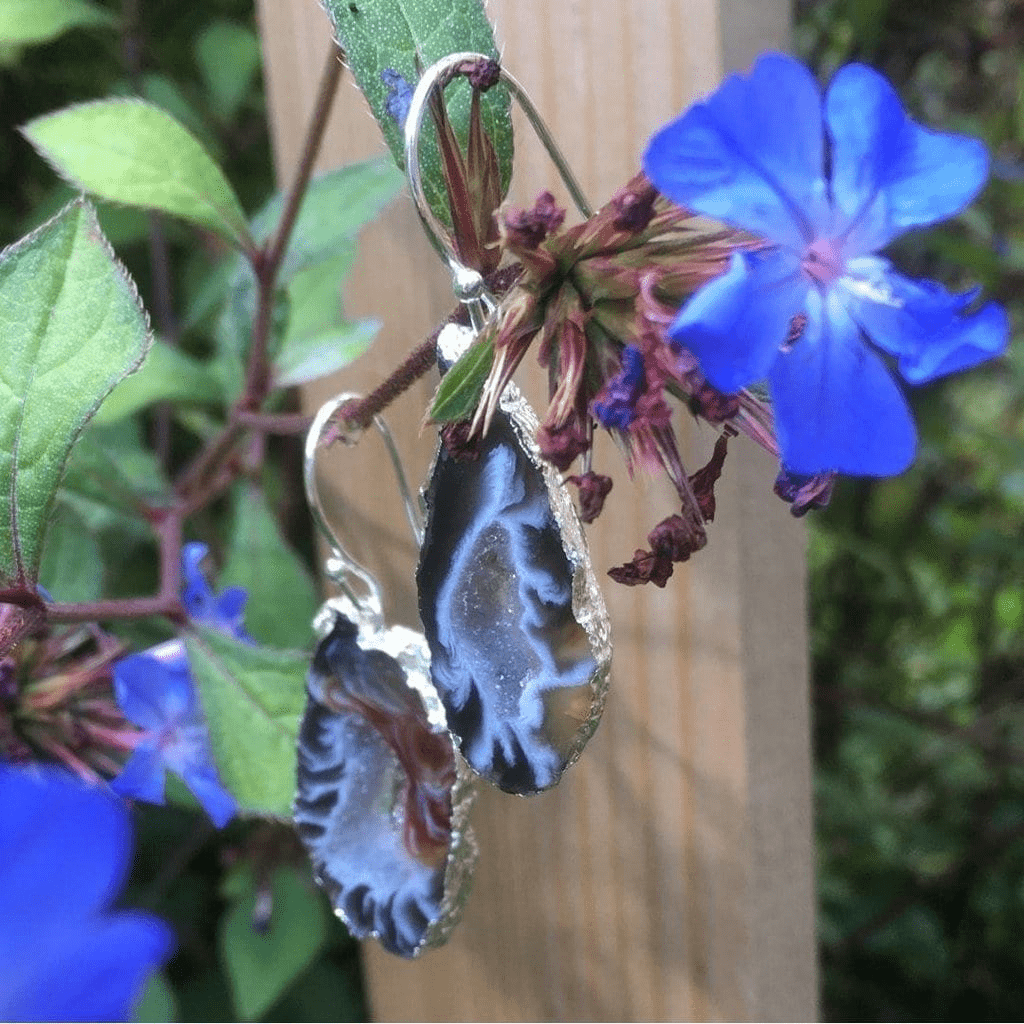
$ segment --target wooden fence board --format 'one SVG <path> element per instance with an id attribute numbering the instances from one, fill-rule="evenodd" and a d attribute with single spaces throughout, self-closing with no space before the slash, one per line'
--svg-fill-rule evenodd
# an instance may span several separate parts
<path id="1" fill-rule="evenodd" d="M 816 1009 L 803 531 L 771 493 L 771 461 L 742 440 L 731 447 L 708 548 L 678 571 L 665 589 L 605 587 L 615 631 L 613 684 L 604 721 L 584 755 L 555 792 L 526 800 L 485 791 L 475 809 L 481 863 L 466 918 L 448 946 L 408 965 L 368 947 L 366 969 L 374 1014 L 380 1020 L 811 1019 Z M 778 0 L 489 0 L 504 61 L 529 90 L 591 197 L 599 204 L 634 173 L 647 135 L 720 79 L 724 68 L 743 67 L 761 50 L 786 46 L 789 5 Z M 377 315 L 384 323 L 379 343 L 349 371 L 305 396 L 311 408 L 336 389 L 368 389 L 440 320 L 453 304 L 446 274 L 426 242 L 407 198 L 364 234 L 362 253 L 344 300 L 351 315 Z M 327 19 L 314 0 L 259 0 L 278 177 L 290 179 L 327 47 Z M 412 546 L 389 480 L 378 485 L 379 450 L 368 444 L 338 457 L 338 501 L 353 551 L 372 566 L 388 592 L 392 619 L 416 625 Z M 598 454 L 618 479 L 604 516 L 589 533 L 597 574 L 629 558 L 653 524 L 672 511 L 672 493 L 658 480 L 629 486 L 610 444 Z M 320 164 L 325 168 L 383 151 L 375 126 L 350 80 L 339 94 Z M 424 471 L 435 441 L 417 432 L 432 380 L 387 415 L 414 473 Z M 514 194 L 522 204 L 558 180 L 534 140 L 519 129 Z M 685 441 L 691 468 L 711 449 L 711 431 L 691 430 Z"/>

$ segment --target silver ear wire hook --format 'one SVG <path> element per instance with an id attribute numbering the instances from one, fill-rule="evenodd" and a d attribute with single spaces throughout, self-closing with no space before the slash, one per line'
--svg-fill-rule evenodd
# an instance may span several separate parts
<path id="1" fill-rule="evenodd" d="M 318 411 L 307 433 L 304 450 L 303 479 L 307 501 L 317 527 L 329 546 L 332 552 L 325 565 L 326 575 L 338 585 L 360 616 L 370 618 L 376 623 L 382 622 L 383 608 L 381 589 L 373 575 L 348 554 L 328 522 L 321 504 L 316 475 L 316 457 L 325 428 L 337 411 L 346 404 L 361 397 L 355 393 L 343 393 L 326 402 Z M 378 416 L 374 416 L 374 423 L 382 437 L 391 459 L 406 513 L 417 547 L 422 546 L 423 534 L 422 518 L 412 495 L 392 436 L 384 421 Z M 341 431 L 338 439 L 349 446 L 355 445 L 362 433 L 361 429 L 355 431 Z"/>
<path id="2" fill-rule="evenodd" d="M 497 306 L 480 274 L 462 264 L 448 233 L 431 208 L 424 191 L 419 158 L 419 145 L 423 123 L 430 99 L 435 90 L 445 88 L 468 63 L 492 60 L 486 54 L 461 52 L 448 55 L 427 68 L 417 83 L 404 125 L 406 175 L 416 207 L 427 234 L 450 268 L 455 294 L 467 306 L 474 331 L 479 331 Z M 584 218 L 589 218 L 593 212 L 579 184 L 536 108 L 519 82 L 499 65 L 499 77 L 516 99 L 556 167 L 577 209 Z"/>

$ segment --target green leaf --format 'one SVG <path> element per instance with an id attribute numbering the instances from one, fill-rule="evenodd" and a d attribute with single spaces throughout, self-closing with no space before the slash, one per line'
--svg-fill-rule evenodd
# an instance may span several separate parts
<path id="1" fill-rule="evenodd" d="M 458 360 L 443 377 L 435 395 L 430 412 L 430 421 L 438 423 L 450 422 L 467 418 L 473 413 L 479 400 L 485 380 L 493 362 L 494 354 L 493 341 L 481 340 L 472 345 Z"/>
<path id="2" fill-rule="evenodd" d="M 223 156 L 222 148 L 217 138 L 210 130 L 203 116 L 186 96 L 179 84 L 167 75 L 152 73 L 142 77 L 139 95 L 150 104 L 159 108 L 176 120 L 197 140 L 214 160 L 219 161 Z M 137 98 L 133 90 L 125 94 L 125 98 Z"/>
<path id="3" fill-rule="evenodd" d="M 72 507 L 85 521 L 89 530 L 95 532 L 110 526 L 126 529 L 131 521 L 145 523 L 140 506 L 140 499 L 150 505 L 170 504 L 170 487 L 154 453 L 144 445 L 139 424 L 132 419 L 109 424 L 90 423 L 73 450 L 59 493 L 59 500 Z M 144 532 L 148 537 L 151 533 L 147 526 Z"/>
<path id="4" fill-rule="evenodd" d="M 281 536 L 278 526 L 259 489 L 246 485 L 236 490 L 234 497 L 234 517 L 227 557 L 219 580 L 224 585 L 236 585 L 245 588 L 249 595 L 245 616 L 246 629 L 258 642 L 277 647 L 306 648 L 312 639 L 311 622 L 319 603 L 315 585 L 306 567 Z"/>
<path id="5" fill-rule="evenodd" d="M 297 273 L 288 286 L 288 312 L 287 325 L 280 349 L 274 356 L 275 383 L 279 386 L 290 386 L 325 376 L 349 364 L 369 347 L 380 326 L 377 320 L 365 320 L 355 323 L 348 322 L 341 316 L 341 296 L 342 284 L 355 259 L 355 244 L 342 242 L 336 255 Z"/>
<path id="6" fill-rule="evenodd" d="M 280 281 L 287 281 L 302 269 L 338 255 L 338 248 L 349 242 L 391 202 L 404 186 L 405 178 L 387 158 L 375 158 L 345 166 L 314 178 L 311 182 L 299 210 L 280 275 Z M 283 196 L 278 192 L 253 219 L 252 231 L 258 241 L 265 241 L 275 231 L 283 210 Z"/>
<path id="7" fill-rule="evenodd" d="M 266 929 L 259 929 L 253 924 L 258 894 L 253 885 L 231 908 L 221 922 L 219 937 L 220 953 L 230 981 L 234 1004 L 239 1018 L 246 1021 L 259 1019 L 318 955 L 328 936 L 328 918 L 321 899 L 313 890 L 309 879 L 293 869 L 280 867 L 276 870 L 271 880 L 270 918 Z"/>
<path id="8" fill-rule="evenodd" d="M 305 704 L 305 677 L 308 666 L 308 655 L 253 647 L 211 629 L 199 627 L 186 641 L 191 667 L 198 686 L 211 737 L 215 760 L 223 782 L 246 810 L 285 817 L 290 816 L 295 787 L 296 755 L 295 747 L 300 718 Z"/>
<path id="9" fill-rule="evenodd" d="M 250 90 L 255 75 L 259 68 L 261 52 L 258 37 L 247 27 L 231 21 L 219 20 L 208 25 L 199 36 L 195 45 L 195 56 L 207 90 L 211 109 L 220 120 L 227 121 L 234 117 Z"/>
<path id="10" fill-rule="evenodd" d="M 134 413 L 158 402 L 170 400 L 195 404 L 212 404 L 224 400 L 219 378 L 207 365 L 158 340 L 151 348 L 145 361 L 137 372 L 120 383 L 102 404 L 96 414 L 96 422 L 109 423 L 128 417 Z"/>
<path id="11" fill-rule="evenodd" d="M 342 286 L 355 262 L 357 253 L 356 243 L 350 239 L 342 239 L 335 247 L 331 255 L 301 270 L 293 276 L 287 287 L 288 301 L 288 313 L 285 337 L 295 338 L 314 333 L 318 333 L 341 324 Z"/>
<path id="12" fill-rule="evenodd" d="M 161 971 L 150 976 L 145 986 L 141 997 L 135 1009 L 134 1020 L 140 1022 L 172 1022 L 179 1019 L 173 990 Z"/>
<path id="13" fill-rule="evenodd" d="M 346 323 L 320 334 L 314 334 L 287 340 L 274 361 L 274 383 L 280 387 L 292 386 L 323 378 L 347 366 L 369 349 L 381 326 L 379 321 L 368 319 L 350 323 Z"/>
<path id="14" fill-rule="evenodd" d="M 379 124 L 397 165 L 404 169 L 404 143 L 402 128 L 386 110 L 390 91 L 381 76 L 384 71 L 396 71 L 413 87 L 419 76 L 417 61 L 425 68 L 453 52 L 472 51 L 499 58 L 482 0 L 345 0 L 324 0 L 349 65 Z M 495 147 L 501 170 L 503 189 L 507 187 L 511 174 L 513 144 L 509 95 L 501 86 L 489 90 L 482 98 L 481 109 L 483 125 Z M 445 224 L 451 221 L 442 180 L 440 158 L 428 115 L 420 149 L 425 193 L 432 208 Z M 467 82 L 459 81 L 446 90 L 445 97 L 451 123 L 462 145 L 468 137 L 470 90 Z"/>
<path id="15" fill-rule="evenodd" d="M 63 602 L 84 602 L 98 599 L 102 595 L 103 565 L 99 545 L 96 538 L 88 529 L 83 519 L 69 507 L 58 507 L 49 525 L 39 573 L 39 583 L 55 600 Z"/>
<path id="16" fill-rule="evenodd" d="M 54 39 L 74 28 L 98 26 L 112 27 L 117 23 L 110 12 L 84 0 L 0 0 L 0 46 L 39 44 Z"/>
<path id="17" fill-rule="evenodd" d="M 355 236 L 397 193 L 405 180 L 388 160 L 379 158 L 341 168 L 313 180 L 301 206 L 279 277 L 289 304 L 284 344 L 276 349 L 271 345 L 275 365 L 282 372 L 281 384 L 313 379 L 323 362 L 336 366 L 359 353 L 354 352 L 368 328 L 357 326 L 355 337 L 341 315 L 341 284 L 355 257 Z M 255 313 L 256 293 L 251 268 L 239 256 L 230 269 L 225 299 L 215 328 L 224 390 L 229 394 L 240 381 Z M 283 209 L 283 198 L 278 194 L 253 218 L 252 229 L 257 242 L 265 242 L 275 230 Z M 340 354 L 329 351 L 323 361 L 310 357 L 311 341 L 298 340 L 310 335 L 335 335 L 344 334 L 346 344 Z M 292 341 L 298 341 L 295 353 L 286 351 Z M 283 305 L 279 300 L 275 312 L 279 315 Z"/>
<path id="18" fill-rule="evenodd" d="M 68 455 L 83 427 L 115 384 L 139 366 L 151 342 L 148 325 L 131 279 L 117 261 L 101 233 L 92 206 L 78 200 L 37 231 L 0 253 L 0 332 L 5 348 L 0 374 L 0 476 L 9 495 L 6 514 L 0 521 L 0 581 L 25 583 L 36 578 L 45 530 Z"/>
<path id="19" fill-rule="evenodd" d="M 336 956 L 320 956 L 275 1004 L 272 1011 L 265 1019 L 284 1022 L 303 1021 L 360 1022 L 370 1019 L 364 1003 L 358 957 L 354 955 Z"/>
<path id="20" fill-rule="evenodd" d="M 847 0 L 848 10 L 856 40 L 865 49 L 869 52 L 873 51 L 882 37 L 890 5 L 888 0 Z"/>
<path id="21" fill-rule="evenodd" d="M 23 127 L 23 133 L 59 174 L 83 190 L 112 201 L 153 209 L 178 217 L 215 232 L 245 250 L 253 245 L 241 206 L 225 176 L 195 138 L 173 117 L 152 104 L 136 100 L 105 100 L 73 106 L 33 120 Z"/>

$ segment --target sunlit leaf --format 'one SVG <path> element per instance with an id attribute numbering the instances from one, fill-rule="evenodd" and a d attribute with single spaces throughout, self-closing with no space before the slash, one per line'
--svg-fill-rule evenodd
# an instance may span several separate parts
<path id="1" fill-rule="evenodd" d="M 175 119 L 159 108 L 143 101 L 118 99 L 98 101 L 69 107 L 36 119 L 23 126 L 26 137 L 64 178 L 83 190 L 112 201 L 149 208 L 179 217 L 215 232 L 243 249 L 252 245 L 243 211 L 226 177 L 196 139 Z"/>
<path id="2" fill-rule="evenodd" d="M 339 248 L 345 246 L 397 196 L 404 184 L 404 177 L 386 156 L 344 166 L 318 176 L 311 181 L 299 210 L 280 276 L 285 282 L 304 268 L 339 255 Z M 252 231 L 259 242 L 269 238 L 276 228 L 283 210 L 284 200 L 280 192 L 253 218 Z"/>
<path id="3" fill-rule="evenodd" d="M 0 520 L 0 578 L 6 582 L 34 580 L 38 569 L 44 533 L 67 458 L 78 435 L 112 387 L 140 364 L 151 342 L 147 322 L 131 279 L 115 259 L 102 235 L 91 206 L 79 200 L 34 233 L 0 253 L 0 335 L 4 340 L 4 357 L 0 372 L 0 475 L 8 484 L 7 514 Z"/>
<path id="4" fill-rule="evenodd" d="M 116 23 L 110 12 L 85 0 L 0 0 L 0 46 L 20 46 L 47 42 L 74 28 L 98 26 L 113 27 Z"/>

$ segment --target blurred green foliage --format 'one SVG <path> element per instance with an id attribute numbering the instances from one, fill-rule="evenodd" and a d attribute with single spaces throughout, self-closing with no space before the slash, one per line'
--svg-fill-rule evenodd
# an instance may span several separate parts
<path id="1" fill-rule="evenodd" d="M 1024 356 L 1019 345 L 1024 244 L 1024 10 L 1019 3 L 973 0 L 825 0 L 799 4 L 798 47 L 824 79 L 848 60 L 866 60 L 890 77 L 915 116 L 934 127 L 981 136 L 993 154 L 993 180 L 979 201 L 954 223 L 904 239 L 891 254 L 902 269 L 964 289 L 978 283 L 1010 309 L 1017 346 L 994 365 L 911 394 L 922 436 L 919 460 L 910 472 L 890 481 L 843 481 L 829 509 L 811 523 L 811 577 L 814 671 L 819 911 L 824 1015 L 832 1019 L 1016 1019 L 1024 1000 L 1024 621 Z"/>

